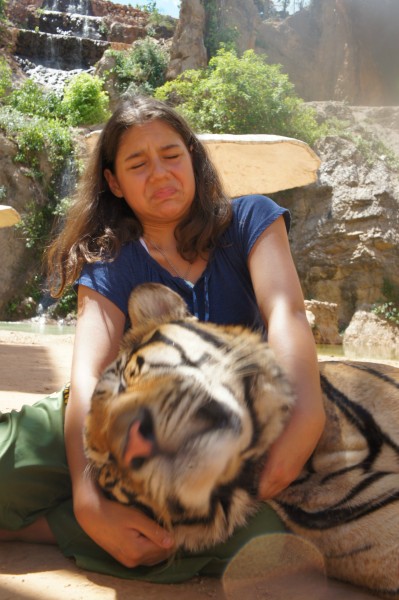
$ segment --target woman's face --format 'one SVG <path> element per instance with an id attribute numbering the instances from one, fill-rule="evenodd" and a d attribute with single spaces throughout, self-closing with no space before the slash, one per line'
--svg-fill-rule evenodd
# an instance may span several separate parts
<path id="1" fill-rule="evenodd" d="M 195 181 L 191 155 L 179 134 L 172 128 L 161 120 L 156 120 L 145 124 L 132 127 L 123 135 L 116 156 L 114 174 L 107 168 L 104 175 L 113 194 L 118 197 L 123 197 L 131 208 L 145 229 L 147 225 L 176 224 L 187 214 L 193 201 L 195 193 Z"/>

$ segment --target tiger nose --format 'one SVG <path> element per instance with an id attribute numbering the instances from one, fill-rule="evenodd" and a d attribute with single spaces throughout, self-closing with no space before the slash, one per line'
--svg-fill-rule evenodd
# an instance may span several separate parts
<path id="1" fill-rule="evenodd" d="M 139 416 L 132 424 L 129 429 L 127 441 L 123 457 L 123 462 L 125 466 L 137 469 L 142 465 L 146 458 L 152 455 L 154 447 L 154 434 L 152 418 L 150 412 L 145 410 Z"/>

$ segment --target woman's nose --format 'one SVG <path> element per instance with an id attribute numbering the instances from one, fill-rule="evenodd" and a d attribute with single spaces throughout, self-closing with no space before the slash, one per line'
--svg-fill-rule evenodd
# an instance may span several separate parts
<path id="1" fill-rule="evenodd" d="M 151 167 L 150 176 L 156 178 L 164 176 L 167 171 L 167 169 L 165 165 L 161 159 L 157 158 L 153 159 L 151 163 Z"/>

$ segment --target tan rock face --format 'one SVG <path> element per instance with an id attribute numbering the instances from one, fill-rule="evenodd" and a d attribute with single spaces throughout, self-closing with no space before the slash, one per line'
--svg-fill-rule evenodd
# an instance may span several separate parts
<path id="1" fill-rule="evenodd" d="M 322 302 L 315 300 L 306 300 L 305 305 L 307 318 L 312 330 L 312 331 L 316 344 L 336 345 L 342 343 L 342 339 L 339 333 L 338 326 L 338 308 L 337 304 L 326 302 Z"/>
<path id="2" fill-rule="evenodd" d="M 339 329 L 346 327 L 355 311 L 365 304 L 370 305 L 383 299 L 384 281 L 388 280 L 392 286 L 399 287 L 399 176 L 397 170 L 390 168 L 385 155 L 376 153 L 368 156 L 356 140 L 356 136 L 364 143 L 374 132 L 356 127 L 351 109 L 340 105 L 335 110 L 344 110 L 354 141 L 336 137 L 328 137 L 318 144 L 317 151 L 321 159 L 318 182 L 314 185 L 278 194 L 275 199 L 290 209 L 292 216 L 291 246 L 305 296 L 326 302 L 332 302 L 338 305 Z"/>
<path id="3" fill-rule="evenodd" d="M 356 358 L 361 358 L 365 356 L 371 356 L 376 359 L 386 359 L 399 360 L 399 326 L 389 322 L 375 314 L 368 311 L 361 310 L 356 312 L 344 334 L 343 341 L 346 355 Z"/>
<path id="4" fill-rule="evenodd" d="M 179 20 L 172 43 L 170 57 L 170 61 L 167 74 L 167 79 L 174 79 L 185 70 L 205 67 L 207 63 L 207 52 L 204 44 L 205 22 L 205 10 L 201 0 L 181 0 Z"/>

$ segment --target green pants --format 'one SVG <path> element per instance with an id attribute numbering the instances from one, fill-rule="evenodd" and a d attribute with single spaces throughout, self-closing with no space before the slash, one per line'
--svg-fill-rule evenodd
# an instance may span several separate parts
<path id="1" fill-rule="evenodd" d="M 161 583 L 172 583 L 184 581 L 196 575 L 220 576 L 229 561 L 251 538 L 267 533 L 285 531 L 283 524 L 273 510 L 266 503 L 245 528 L 239 529 L 227 542 L 202 552 L 195 553 L 181 552 L 172 561 L 153 567 L 125 568 L 91 540 L 80 527 L 73 514 L 71 494 L 71 483 L 65 454 L 63 429 L 64 419 L 64 396 L 61 392 L 43 399 L 32 406 L 25 406 L 20 410 L 0 415 L 0 529 L 17 530 L 33 522 L 40 516 L 45 516 L 63 554 L 75 559 L 77 565 L 85 569 L 128 579 L 138 579 Z"/>

